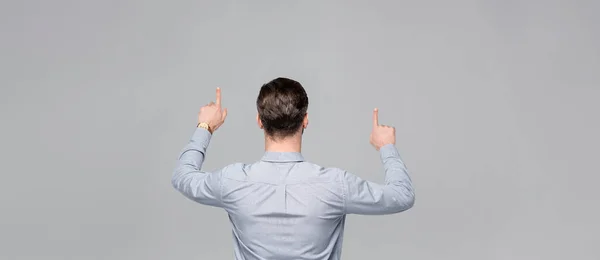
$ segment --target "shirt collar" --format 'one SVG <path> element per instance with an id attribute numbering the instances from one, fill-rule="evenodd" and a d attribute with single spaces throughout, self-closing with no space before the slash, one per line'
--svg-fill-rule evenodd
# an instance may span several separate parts
<path id="1" fill-rule="evenodd" d="M 272 162 L 301 162 L 305 160 L 300 152 L 272 152 L 266 151 L 268 152 L 265 152 L 261 160 L 263 161 Z"/>

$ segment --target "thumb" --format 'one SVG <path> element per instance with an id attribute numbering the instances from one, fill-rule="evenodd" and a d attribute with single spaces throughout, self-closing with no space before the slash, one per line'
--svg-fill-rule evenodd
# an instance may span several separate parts
<path id="1" fill-rule="evenodd" d="M 375 127 L 379 126 L 378 119 L 378 110 L 376 107 L 373 111 L 373 125 L 374 129 Z"/>
<path id="2" fill-rule="evenodd" d="M 223 111 L 222 117 L 223 115 L 222 119 L 224 120 L 227 116 L 227 110 L 228 112 L 227 108 L 224 108 Z"/>

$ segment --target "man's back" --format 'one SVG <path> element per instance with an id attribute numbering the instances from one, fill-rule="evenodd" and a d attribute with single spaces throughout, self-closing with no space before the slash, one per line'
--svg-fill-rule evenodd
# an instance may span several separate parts
<path id="1" fill-rule="evenodd" d="M 253 164 L 233 164 L 223 174 L 223 203 L 232 223 L 237 259 L 339 259 L 345 215 L 342 178 L 342 173 L 334 169 L 326 169 L 304 161 L 299 153 L 266 153 L 262 160 Z"/>

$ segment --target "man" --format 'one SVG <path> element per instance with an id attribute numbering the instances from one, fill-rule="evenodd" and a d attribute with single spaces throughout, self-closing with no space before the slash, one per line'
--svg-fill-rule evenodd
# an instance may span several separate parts
<path id="1" fill-rule="evenodd" d="M 172 185 L 186 197 L 201 204 L 220 207 L 227 211 L 233 229 L 235 259 L 256 260 L 340 259 L 346 214 L 382 215 L 401 212 L 413 207 L 415 198 L 411 180 L 395 146 L 395 128 L 378 124 L 378 109 L 374 110 L 370 142 L 380 154 L 385 174 L 385 186 L 364 180 L 340 168 L 325 168 L 305 161 L 301 153 L 302 134 L 308 123 L 308 97 L 301 84 L 291 79 L 277 78 L 261 87 L 257 100 L 257 124 L 265 133 L 265 153 L 259 161 L 250 164 L 234 163 L 215 171 L 205 173 L 201 169 L 212 134 L 223 124 L 227 115 L 227 109 L 221 107 L 221 90 L 217 88 L 215 101 L 201 108 L 198 117 L 198 126 L 191 139 L 180 155 L 172 180 Z"/>

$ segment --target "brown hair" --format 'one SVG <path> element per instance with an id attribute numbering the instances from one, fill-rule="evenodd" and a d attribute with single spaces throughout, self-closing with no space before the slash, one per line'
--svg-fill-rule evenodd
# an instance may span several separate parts
<path id="1" fill-rule="evenodd" d="M 309 102 L 306 92 L 302 85 L 298 82 L 292 79 L 279 77 L 263 85 L 261 88 L 256 102 L 259 118 L 267 135 L 277 138 L 284 138 L 295 134 L 302 126 L 303 121 L 306 114 Z"/>

